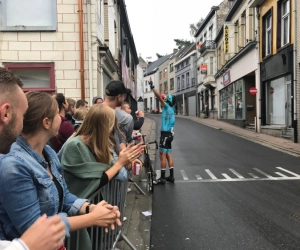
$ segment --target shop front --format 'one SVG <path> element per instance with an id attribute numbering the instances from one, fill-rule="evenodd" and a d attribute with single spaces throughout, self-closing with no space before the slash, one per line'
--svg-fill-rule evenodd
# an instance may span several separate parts
<path id="1" fill-rule="evenodd" d="M 293 101 L 294 103 L 293 94 L 293 46 L 291 45 L 279 51 L 274 55 L 272 57 L 268 58 L 261 63 L 261 81 L 262 97 L 261 95 L 262 103 L 261 111 L 262 125 L 262 133 L 264 133 L 279 137 L 285 137 L 288 139 L 295 141 L 296 136 L 294 128 L 296 127 L 293 123 L 293 118 L 294 108 Z"/>

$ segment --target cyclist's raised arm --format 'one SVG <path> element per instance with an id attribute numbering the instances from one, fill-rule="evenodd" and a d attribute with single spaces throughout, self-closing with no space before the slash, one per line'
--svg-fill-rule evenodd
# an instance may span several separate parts
<path id="1" fill-rule="evenodd" d="M 160 94 L 155 88 L 153 83 L 154 82 L 150 81 L 149 82 L 150 87 L 157 98 L 160 102 L 163 107 L 165 103 Z"/>

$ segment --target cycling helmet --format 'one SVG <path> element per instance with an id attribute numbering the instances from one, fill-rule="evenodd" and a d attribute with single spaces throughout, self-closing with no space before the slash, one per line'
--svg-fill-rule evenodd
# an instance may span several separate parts
<path id="1" fill-rule="evenodd" d="M 174 106 L 176 101 L 175 96 L 174 96 L 170 94 L 168 94 L 166 98 L 166 102 L 172 107 Z"/>

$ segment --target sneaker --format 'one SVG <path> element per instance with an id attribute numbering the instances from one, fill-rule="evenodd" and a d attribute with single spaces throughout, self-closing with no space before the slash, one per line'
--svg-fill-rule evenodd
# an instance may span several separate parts
<path id="1" fill-rule="evenodd" d="M 153 184 L 158 185 L 160 184 L 163 185 L 166 183 L 166 180 L 162 178 L 160 178 L 155 181 L 153 181 Z"/>
<path id="2" fill-rule="evenodd" d="M 171 176 L 168 176 L 168 178 L 167 176 L 165 180 L 168 182 L 174 183 L 175 182 L 175 178 Z"/>

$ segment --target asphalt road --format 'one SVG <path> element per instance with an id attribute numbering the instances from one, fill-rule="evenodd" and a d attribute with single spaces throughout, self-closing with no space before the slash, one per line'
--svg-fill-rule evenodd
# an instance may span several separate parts
<path id="1" fill-rule="evenodd" d="M 175 128 L 175 137 L 172 145 L 175 165 L 175 184 L 168 184 L 155 187 L 153 199 L 151 234 L 151 249 L 157 250 L 210 249 L 234 250 L 243 249 L 300 249 L 300 174 L 299 159 L 292 156 L 235 136 L 203 125 L 187 119 L 177 118 Z M 159 139 L 160 129 L 160 115 L 152 115 L 148 117 L 157 122 L 157 139 Z M 157 158 L 156 166 L 159 166 L 159 156 Z"/>

